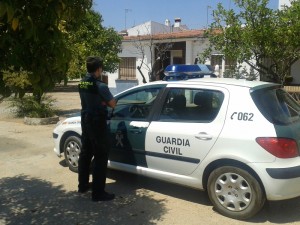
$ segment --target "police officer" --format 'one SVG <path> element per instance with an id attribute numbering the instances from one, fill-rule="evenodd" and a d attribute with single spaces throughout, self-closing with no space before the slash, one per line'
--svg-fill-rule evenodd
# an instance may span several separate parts
<path id="1" fill-rule="evenodd" d="M 89 178 L 90 166 L 92 162 L 92 201 L 106 201 L 114 199 L 115 195 L 106 192 L 105 189 L 106 176 L 108 157 L 110 146 L 110 139 L 107 124 L 107 106 L 114 108 L 116 104 L 116 102 L 108 88 L 107 85 L 100 80 L 103 68 L 103 62 L 101 58 L 91 56 L 86 59 L 87 74 L 81 81 L 79 84 L 79 91 L 82 109 L 81 112 L 82 142 L 82 149 L 79 156 L 78 169 L 78 192 L 83 193 L 87 192 L 89 188 Z"/>

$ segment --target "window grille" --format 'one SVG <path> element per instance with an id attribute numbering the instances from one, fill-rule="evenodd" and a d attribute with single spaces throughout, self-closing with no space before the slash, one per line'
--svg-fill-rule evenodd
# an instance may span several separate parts
<path id="1" fill-rule="evenodd" d="M 136 79 L 136 58 L 134 57 L 125 57 L 121 58 L 121 61 L 119 65 L 119 79 L 126 80 L 132 80 Z"/>

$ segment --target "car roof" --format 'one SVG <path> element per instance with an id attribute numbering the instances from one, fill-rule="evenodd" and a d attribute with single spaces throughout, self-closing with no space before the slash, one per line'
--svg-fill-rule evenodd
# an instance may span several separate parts
<path id="1" fill-rule="evenodd" d="M 227 78 L 196 78 L 187 80 L 167 81 L 155 81 L 133 87 L 127 90 L 145 87 L 150 87 L 154 85 L 166 85 L 170 84 L 183 85 L 213 85 L 217 85 L 225 87 L 233 86 L 237 86 L 244 87 L 251 89 L 258 89 L 266 87 L 278 86 L 282 86 L 279 84 L 269 82 L 257 81 L 255 80 L 253 81 L 245 79 Z M 118 93 L 118 95 L 122 93 L 127 91 L 128 90 Z"/>
<path id="2" fill-rule="evenodd" d="M 193 83 L 198 84 L 196 83 L 202 84 L 200 83 L 205 83 L 228 85 L 239 86 L 243 87 L 247 87 L 251 88 L 263 85 L 263 86 L 268 85 L 273 86 L 278 84 L 267 82 L 259 81 L 253 80 L 255 81 L 244 79 L 226 78 L 203 78 L 199 79 L 194 79 L 186 80 L 187 83 Z"/>
<path id="3" fill-rule="evenodd" d="M 257 81 L 253 81 L 245 79 L 225 78 L 196 78 L 194 79 L 185 80 L 171 81 L 161 81 L 151 82 L 153 83 L 176 84 L 174 83 L 181 84 L 196 84 L 194 85 L 201 84 L 209 84 L 213 85 L 214 84 L 218 84 L 228 86 L 228 85 L 245 87 L 252 88 L 259 86 L 280 86 L 280 84 L 273 83 L 269 82 Z M 150 84 L 152 83 L 147 83 Z"/>

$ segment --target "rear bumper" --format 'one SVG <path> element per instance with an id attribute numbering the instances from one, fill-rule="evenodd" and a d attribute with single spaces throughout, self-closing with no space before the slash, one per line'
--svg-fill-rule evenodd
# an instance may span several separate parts
<path id="1" fill-rule="evenodd" d="M 254 163 L 250 165 L 256 171 L 260 178 L 263 184 L 265 191 L 267 199 L 273 201 L 278 200 L 282 200 L 294 198 L 300 196 L 300 159 L 296 160 L 293 159 L 289 160 L 280 160 L 280 162 L 268 163 Z"/>
<path id="2" fill-rule="evenodd" d="M 272 177 L 274 179 L 289 179 L 300 178 L 300 166 L 294 166 L 296 167 L 280 168 L 266 168 L 266 170 L 270 177 Z"/>

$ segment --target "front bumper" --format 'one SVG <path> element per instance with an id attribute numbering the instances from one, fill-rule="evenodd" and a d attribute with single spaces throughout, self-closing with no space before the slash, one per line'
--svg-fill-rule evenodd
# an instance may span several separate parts
<path id="1" fill-rule="evenodd" d="M 57 139 L 59 135 L 53 132 L 53 138 L 56 139 Z"/>
<path id="2" fill-rule="evenodd" d="M 55 152 L 58 157 L 61 157 L 60 146 L 60 141 L 59 134 L 58 134 L 54 132 L 53 133 L 54 147 L 53 151 Z"/>

